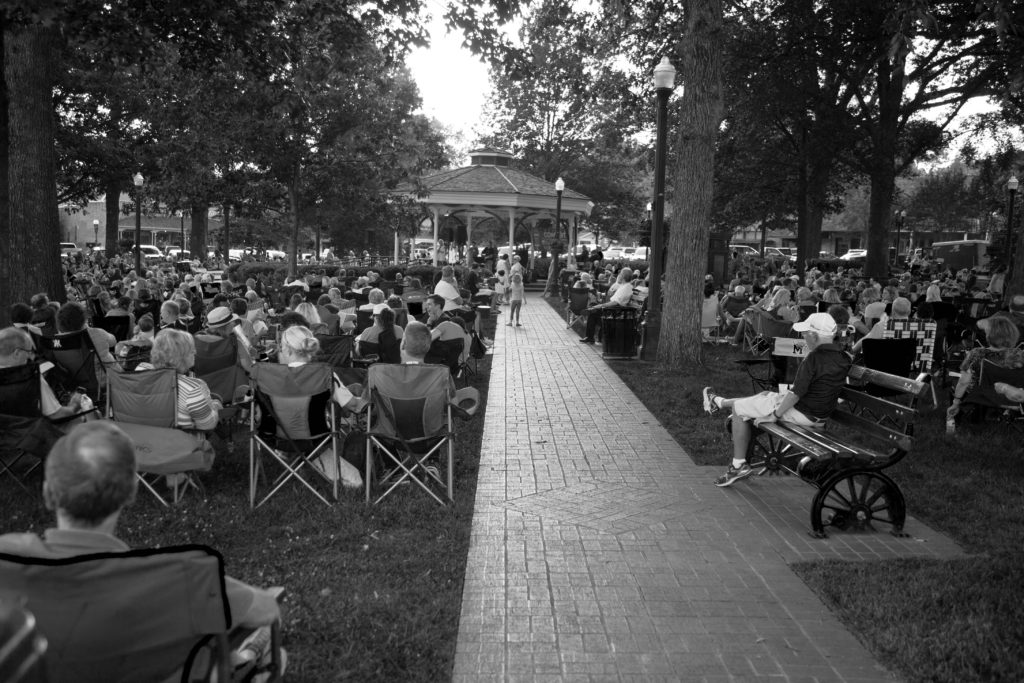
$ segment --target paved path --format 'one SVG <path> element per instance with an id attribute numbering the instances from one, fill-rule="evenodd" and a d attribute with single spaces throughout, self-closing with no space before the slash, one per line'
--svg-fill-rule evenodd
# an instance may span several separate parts
<path id="1" fill-rule="evenodd" d="M 703 681 L 888 681 L 891 677 L 787 566 L 794 561 L 826 558 L 867 559 L 913 556 L 954 556 L 962 553 L 954 543 L 910 517 L 906 525 L 910 538 L 898 539 L 883 533 L 856 535 L 833 534 L 827 541 L 808 537 L 810 488 L 791 477 L 754 478 L 724 490 L 710 484 L 720 468 L 697 466 L 605 364 L 597 347 L 582 345 L 541 297 L 530 293 L 521 328 L 505 328 L 506 306 L 498 323 L 454 675 L 454 681 Z"/>

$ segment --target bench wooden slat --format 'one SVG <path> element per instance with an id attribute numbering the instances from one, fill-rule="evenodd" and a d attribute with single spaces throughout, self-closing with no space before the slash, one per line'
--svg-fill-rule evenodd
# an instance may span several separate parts
<path id="1" fill-rule="evenodd" d="M 773 435 L 782 440 L 815 457 L 822 458 L 836 454 L 838 450 L 816 439 L 812 439 L 804 435 L 794 432 L 792 423 L 763 423 L 757 426 L 762 431 Z"/>
<path id="2" fill-rule="evenodd" d="M 858 381 L 870 383 L 883 388 L 902 392 L 916 398 L 922 396 L 927 389 L 926 382 L 890 374 L 860 366 L 851 366 L 848 377 Z"/>
<path id="3" fill-rule="evenodd" d="M 839 424 L 851 427 L 863 434 L 882 441 L 886 441 L 903 451 L 910 451 L 913 445 L 913 437 L 874 421 L 841 409 L 837 409 L 830 415 L 830 420 Z"/>

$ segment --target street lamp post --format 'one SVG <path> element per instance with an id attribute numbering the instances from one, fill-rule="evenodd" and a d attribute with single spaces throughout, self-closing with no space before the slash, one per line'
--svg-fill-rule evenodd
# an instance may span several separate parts
<path id="1" fill-rule="evenodd" d="M 557 240 L 561 233 L 561 222 L 560 224 L 562 195 L 564 190 L 565 184 L 562 178 L 559 176 L 555 182 L 556 200 L 556 210 L 555 231 Z M 575 263 L 574 256 L 574 246 L 570 243 L 567 256 L 567 266 L 571 263 Z"/>
<path id="2" fill-rule="evenodd" d="M 1012 277 L 1014 264 L 1014 249 L 1012 248 L 1013 224 L 1015 197 L 1019 184 L 1017 177 L 1013 174 L 1007 183 L 1008 197 L 1007 219 L 1005 247 L 1008 253 L 1008 265 L 1007 272 L 1009 277 Z"/>
<path id="3" fill-rule="evenodd" d="M 676 71 L 667 56 L 663 58 L 653 71 L 653 82 L 656 93 L 656 129 L 654 194 L 651 221 L 651 233 L 649 257 L 649 285 L 647 303 L 648 308 L 644 336 L 642 357 L 656 359 L 660 329 L 661 307 L 661 289 L 665 180 L 667 149 L 667 110 L 668 98 L 673 88 Z"/>
<path id="4" fill-rule="evenodd" d="M 135 239 L 135 270 L 137 276 L 143 277 L 142 265 L 141 238 L 141 201 L 144 182 L 144 176 L 140 173 L 136 173 L 133 177 L 133 182 L 136 190 L 135 194 L 136 214 Z"/>
<path id="5" fill-rule="evenodd" d="M 93 219 L 94 235 L 94 248 L 98 247 L 98 233 L 99 223 L 98 219 Z"/>

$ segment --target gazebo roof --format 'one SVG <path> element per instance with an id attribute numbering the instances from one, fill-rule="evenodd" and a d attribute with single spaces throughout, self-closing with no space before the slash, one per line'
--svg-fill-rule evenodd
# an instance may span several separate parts
<path id="1" fill-rule="evenodd" d="M 403 183 L 390 192 L 414 196 L 420 202 L 447 212 L 489 213 L 496 209 L 507 209 L 533 211 L 535 216 L 553 214 L 556 208 L 557 193 L 553 183 L 510 166 L 513 156 L 509 151 L 486 147 L 470 151 L 471 165 L 426 175 L 419 179 L 419 188 L 411 183 Z M 589 214 L 594 205 L 588 197 L 567 187 L 562 192 L 562 211 L 566 214 Z M 427 196 L 416 195 L 418 189 L 427 191 Z"/>
<path id="2" fill-rule="evenodd" d="M 555 198 L 557 194 L 553 183 L 514 168 L 485 165 L 472 165 L 425 176 L 421 179 L 422 185 L 431 192 L 504 193 L 524 194 Z M 570 198 L 588 201 L 588 197 L 567 187 L 563 192 L 563 201 Z"/>

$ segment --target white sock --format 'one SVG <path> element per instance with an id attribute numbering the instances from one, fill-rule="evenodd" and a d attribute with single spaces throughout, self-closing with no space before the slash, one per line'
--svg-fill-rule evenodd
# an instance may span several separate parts
<path id="1" fill-rule="evenodd" d="M 733 459 L 732 465 L 734 469 L 739 469 L 746 461 L 743 459 Z"/>

